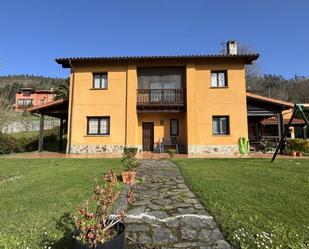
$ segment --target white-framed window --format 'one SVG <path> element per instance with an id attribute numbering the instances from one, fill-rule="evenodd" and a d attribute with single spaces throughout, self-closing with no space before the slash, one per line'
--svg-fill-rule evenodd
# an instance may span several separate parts
<path id="1" fill-rule="evenodd" d="M 107 89 L 108 87 L 108 74 L 106 73 L 94 73 L 93 76 L 93 84 L 92 88 L 95 89 Z"/>
<path id="2" fill-rule="evenodd" d="M 32 106 L 33 104 L 33 99 L 18 99 L 17 102 L 18 105 L 21 106 Z"/>
<path id="3" fill-rule="evenodd" d="M 229 128 L 229 116 L 213 116 L 212 118 L 212 122 L 213 134 L 216 135 L 228 135 L 230 133 Z"/>
<path id="4" fill-rule="evenodd" d="M 211 87 L 226 87 L 227 85 L 227 71 L 212 71 L 211 74 Z"/>
<path id="5" fill-rule="evenodd" d="M 110 117 L 87 117 L 87 134 L 90 135 L 110 135 Z"/>

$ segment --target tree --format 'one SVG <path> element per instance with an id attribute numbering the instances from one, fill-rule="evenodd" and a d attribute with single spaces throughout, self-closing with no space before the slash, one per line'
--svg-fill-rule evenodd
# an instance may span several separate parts
<path id="1" fill-rule="evenodd" d="M 20 122 L 23 126 L 25 128 L 25 132 L 28 132 L 29 128 L 31 127 L 33 123 L 33 119 L 31 113 L 27 111 L 27 109 L 26 107 L 23 111 L 23 112 L 20 118 Z"/>
<path id="2" fill-rule="evenodd" d="M 247 65 L 245 66 L 246 76 L 247 81 L 251 83 L 252 80 L 256 77 L 261 76 L 261 70 L 260 66 L 258 62 L 254 62 L 253 64 Z M 237 53 L 240 54 L 255 54 L 257 53 L 256 49 L 249 45 L 239 42 L 237 42 Z M 220 45 L 220 54 L 227 54 L 227 41 L 225 40 L 223 40 Z"/>
<path id="3" fill-rule="evenodd" d="M 15 110 L 14 107 L 14 102 L 10 97 L 15 90 L 11 87 L 13 86 L 8 86 L 4 87 L 0 87 L 0 132 L 2 132 L 3 128 L 4 128 L 9 124 L 15 120 L 16 116 Z"/>
<path id="4" fill-rule="evenodd" d="M 70 82 L 69 79 L 66 79 L 65 81 L 61 83 L 57 89 L 55 90 L 56 94 L 55 98 L 54 99 L 54 100 L 63 99 L 67 100 L 69 97 L 69 86 Z"/>

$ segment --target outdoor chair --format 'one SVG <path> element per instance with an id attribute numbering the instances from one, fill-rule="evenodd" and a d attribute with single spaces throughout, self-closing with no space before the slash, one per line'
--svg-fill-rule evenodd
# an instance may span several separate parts
<path id="1" fill-rule="evenodd" d="M 165 152 L 166 147 L 174 147 L 176 151 L 177 155 L 179 150 L 178 137 L 172 136 L 174 137 L 165 137 L 163 138 L 161 143 L 160 144 L 160 153 Z"/>

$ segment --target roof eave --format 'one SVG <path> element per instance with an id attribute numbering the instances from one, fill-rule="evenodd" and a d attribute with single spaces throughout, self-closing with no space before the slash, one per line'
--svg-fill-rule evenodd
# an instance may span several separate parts
<path id="1" fill-rule="evenodd" d="M 191 61 L 202 60 L 221 59 L 226 60 L 243 59 L 245 64 L 251 64 L 259 58 L 259 54 L 240 54 L 236 55 L 197 55 L 175 56 L 141 56 L 107 57 L 82 57 L 62 58 L 58 58 L 54 60 L 64 68 L 70 68 L 71 61 L 72 62 L 127 62 L 125 63 L 132 62 L 142 62 L 153 61 L 180 60 L 189 60 Z"/>

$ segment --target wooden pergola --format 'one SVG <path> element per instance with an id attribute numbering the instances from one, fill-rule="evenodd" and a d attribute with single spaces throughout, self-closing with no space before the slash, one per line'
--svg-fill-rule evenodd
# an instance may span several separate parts
<path id="1" fill-rule="evenodd" d="M 31 114 L 35 115 L 39 115 L 40 119 L 39 134 L 38 153 L 43 151 L 44 137 L 44 116 L 48 116 L 61 119 L 60 120 L 60 130 L 59 134 L 60 138 L 59 145 L 59 150 L 62 151 L 62 140 L 64 128 L 64 122 L 68 120 L 68 100 L 60 99 L 38 106 L 32 107 L 28 109 L 27 109 Z"/>
<path id="2" fill-rule="evenodd" d="M 283 115 L 283 111 L 293 109 L 294 105 L 293 103 L 271 98 L 258 95 L 250 93 L 247 93 L 247 110 L 249 135 L 250 145 L 256 145 L 260 144 L 262 139 L 268 139 L 276 141 L 276 144 L 281 139 L 285 131 L 285 128 Z M 260 134 L 261 132 L 261 124 L 263 120 L 269 118 L 274 118 L 277 124 L 278 128 L 278 134 L 270 136 L 264 137 Z M 286 129 L 288 130 L 289 125 Z"/>

